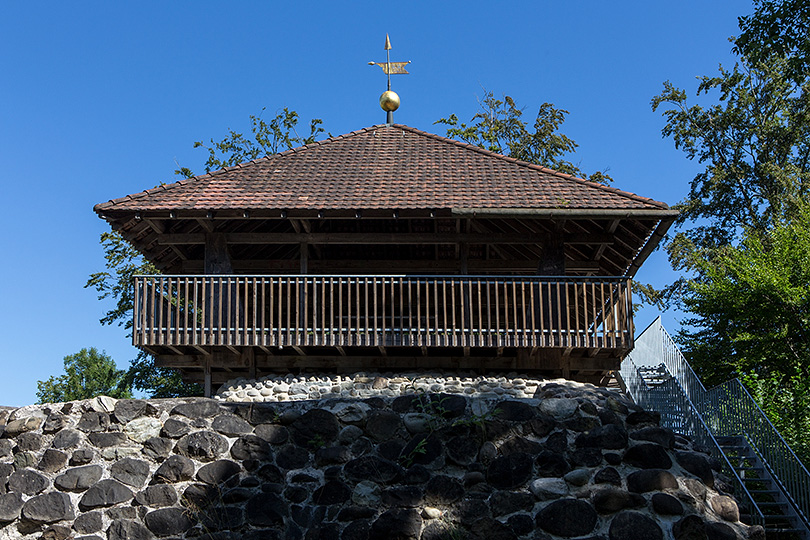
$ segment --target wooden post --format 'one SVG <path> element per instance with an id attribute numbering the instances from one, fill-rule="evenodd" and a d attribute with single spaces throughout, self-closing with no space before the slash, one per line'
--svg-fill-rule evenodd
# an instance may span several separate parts
<path id="1" fill-rule="evenodd" d="M 206 274 L 233 274 L 233 269 L 227 246 L 226 237 L 224 233 L 207 233 L 205 236 L 205 251 L 204 270 Z"/>
<path id="2" fill-rule="evenodd" d="M 257 379 L 257 370 L 255 354 L 253 347 L 244 347 L 241 351 L 241 361 L 240 363 L 244 366 L 248 367 L 249 375 L 251 379 Z"/>
<path id="3" fill-rule="evenodd" d="M 308 245 L 305 241 L 300 244 L 300 273 L 304 274 L 308 273 Z"/>
<path id="4" fill-rule="evenodd" d="M 212 375 L 211 360 L 211 356 L 209 356 L 204 358 L 204 396 L 208 398 L 212 398 Z"/>
<path id="5" fill-rule="evenodd" d="M 307 294 L 308 292 L 306 283 L 306 279 L 302 279 L 303 283 L 299 284 L 299 319 L 298 317 L 299 329 L 303 332 L 303 336 L 307 336 L 306 327 L 305 309 L 308 301 Z M 300 273 L 303 275 L 308 273 L 308 245 L 305 241 L 300 244 Z"/>

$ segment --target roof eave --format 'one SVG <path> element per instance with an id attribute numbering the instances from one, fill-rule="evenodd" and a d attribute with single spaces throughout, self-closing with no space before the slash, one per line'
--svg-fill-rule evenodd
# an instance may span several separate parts
<path id="1" fill-rule="evenodd" d="M 626 218 L 635 219 L 668 219 L 673 220 L 678 216 L 678 211 L 665 206 L 659 209 L 653 208 L 630 209 L 577 208 L 451 208 L 452 215 L 456 217 L 498 217 L 503 218 L 507 217 L 565 218 L 614 219 Z"/>

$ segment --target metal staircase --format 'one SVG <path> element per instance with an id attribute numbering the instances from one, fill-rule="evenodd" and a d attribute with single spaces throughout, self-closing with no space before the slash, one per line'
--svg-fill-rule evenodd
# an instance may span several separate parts
<path id="1" fill-rule="evenodd" d="M 658 318 L 636 339 L 635 348 L 623 362 L 617 377 L 622 388 L 637 404 L 661 414 L 661 425 L 689 438 L 721 463 L 723 473 L 730 481 L 740 508 L 741 520 L 747 523 L 764 525 L 768 539 L 797 539 L 810 540 L 810 475 L 740 382 L 734 379 L 709 390 L 705 388 L 678 349 Z"/>

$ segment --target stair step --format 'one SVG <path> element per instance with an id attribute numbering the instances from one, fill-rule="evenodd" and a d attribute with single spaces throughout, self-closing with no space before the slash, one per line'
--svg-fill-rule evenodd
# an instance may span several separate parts
<path id="1" fill-rule="evenodd" d="M 742 478 L 743 481 L 757 482 L 761 482 L 771 484 L 772 480 L 768 478 L 767 478 L 746 477 Z"/>
<path id="2" fill-rule="evenodd" d="M 761 495 L 776 495 L 780 494 L 780 490 L 763 490 L 749 489 L 748 492 L 752 495 L 758 494 Z"/>

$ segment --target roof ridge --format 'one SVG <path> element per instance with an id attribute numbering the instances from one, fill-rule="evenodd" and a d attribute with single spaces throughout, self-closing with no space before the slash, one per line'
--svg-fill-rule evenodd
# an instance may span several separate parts
<path id="1" fill-rule="evenodd" d="M 562 172 L 546 167 L 521 160 L 492 151 L 475 145 L 436 134 L 424 131 L 402 124 L 392 124 L 392 127 L 396 127 L 413 133 L 475 151 L 488 156 L 498 158 L 517 165 L 530 168 L 568 180 L 571 180 L 587 186 L 607 191 L 635 200 L 656 205 L 664 209 L 669 209 L 669 205 L 665 203 L 627 191 Z"/>

